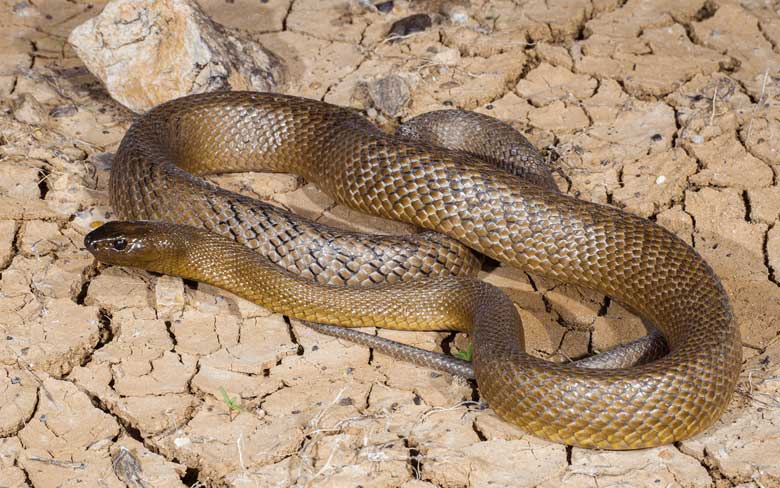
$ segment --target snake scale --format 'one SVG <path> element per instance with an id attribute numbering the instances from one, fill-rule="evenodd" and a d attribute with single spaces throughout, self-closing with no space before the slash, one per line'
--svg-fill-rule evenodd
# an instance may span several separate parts
<path id="1" fill-rule="evenodd" d="M 120 219 L 162 221 L 108 223 L 85 238 L 86 247 L 103 262 L 138 267 L 211 283 L 294 318 L 344 326 L 375 326 L 414 330 L 461 330 L 470 333 L 473 343 L 473 370 L 481 395 L 499 416 L 537 436 L 570 445 L 611 449 L 634 449 L 673 442 L 701 432 L 721 416 L 731 398 L 741 367 L 741 342 L 728 297 L 714 272 L 690 246 L 657 224 L 611 207 L 590 203 L 559 193 L 531 145 L 501 143 L 509 126 L 497 122 L 474 130 L 471 118 L 453 110 L 410 124 L 406 133 L 387 135 L 354 110 L 302 98 L 266 93 L 226 92 L 190 96 L 162 104 L 138 119 L 128 131 L 116 155 L 110 182 L 111 202 Z M 525 353 L 519 318 L 512 302 L 496 288 L 470 277 L 481 264 L 465 246 L 510 266 L 607 294 L 657 327 L 666 338 L 670 352 L 657 360 L 631 367 L 592 369 L 541 360 Z M 362 212 L 413 224 L 429 231 L 407 237 L 366 236 L 325 227 L 256 201 L 223 190 L 198 177 L 207 173 L 251 170 L 291 172 L 315 184 L 339 203 Z M 477 158 L 474 139 L 506 155 L 507 164 Z"/>

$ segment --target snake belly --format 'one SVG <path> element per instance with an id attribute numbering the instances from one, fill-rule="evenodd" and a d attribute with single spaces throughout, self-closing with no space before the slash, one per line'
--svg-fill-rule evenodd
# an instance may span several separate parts
<path id="1" fill-rule="evenodd" d="M 609 295 L 653 324 L 665 335 L 670 351 L 664 358 L 634 367 L 597 370 L 547 362 L 524 352 L 518 322 L 502 312 L 490 314 L 481 306 L 483 320 L 467 325 L 474 345 L 473 368 L 481 394 L 499 416 L 540 437 L 571 445 L 611 449 L 633 449 L 670 443 L 701 432 L 721 416 L 733 393 L 741 366 L 741 342 L 728 297 L 712 269 L 691 247 L 659 225 L 611 207 L 585 202 L 553 191 L 533 172 L 526 182 L 469 154 L 468 139 L 456 150 L 382 132 L 354 110 L 296 97 L 254 92 L 224 92 L 189 96 L 163 104 L 143 116 L 128 131 L 117 154 L 110 180 L 111 203 L 121 218 L 158 220 L 205 227 L 261 252 L 276 264 L 322 283 L 366 284 L 398 281 L 393 286 L 415 292 L 376 298 L 386 302 L 401 297 L 406 301 L 378 310 L 353 306 L 330 320 L 392 327 L 414 313 L 442 309 L 431 299 L 443 300 L 458 278 L 406 282 L 409 273 L 470 275 L 479 264 L 462 246 L 467 246 L 505 264 Z M 377 240 L 299 222 L 286 213 L 258 210 L 248 200 L 212 186 L 197 176 L 211 172 L 262 170 L 294 173 L 315 184 L 338 202 L 359 211 L 416 225 L 434 232 L 402 239 L 372 254 Z M 361 261 L 335 241 L 342 237 L 367 253 Z M 277 301 L 272 289 L 262 302 L 282 312 L 289 300 Z M 481 303 L 482 287 L 472 285 L 475 295 L 446 303 Z M 257 294 L 243 285 L 230 291 L 258 300 Z M 428 330 L 435 325 L 417 319 L 409 329 Z M 417 251 L 409 260 L 403 250 L 414 238 Z M 307 291 L 308 298 L 317 301 L 317 292 Z M 408 271 L 410 259 L 418 270 Z"/>

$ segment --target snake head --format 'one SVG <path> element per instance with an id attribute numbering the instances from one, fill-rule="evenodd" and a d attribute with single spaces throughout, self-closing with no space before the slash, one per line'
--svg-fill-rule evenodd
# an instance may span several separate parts
<path id="1" fill-rule="evenodd" d="M 86 249 L 90 252 L 100 261 L 107 264 L 136 267 L 158 272 L 164 273 L 168 259 L 172 253 L 180 244 L 173 233 L 165 231 L 165 224 L 140 221 L 136 222 L 124 221 L 116 221 L 105 224 L 86 235 L 84 241 Z"/>

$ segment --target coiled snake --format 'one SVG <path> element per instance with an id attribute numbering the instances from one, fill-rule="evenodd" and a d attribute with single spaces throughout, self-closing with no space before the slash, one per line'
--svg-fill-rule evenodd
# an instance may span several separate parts
<path id="1" fill-rule="evenodd" d="M 295 318 L 345 326 L 373 326 L 420 330 L 444 329 L 469 331 L 474 345 L 473 368 L 481 394 L 499 416 L 540 437 L 572 445 L 612 449 L 632 449 L 674 442 L 704 430 L 722 414 L 735 388 L 741 364 L 741 343 L 728 298 L 715 273 L 689 245 L 654 223 L 622 211 L 559 194 L 531 145 L 502 143 L 509 127 L 486 117 L 452 111 L 421 118 L 400 135 L 385 134 L 353 110 L 301 98 L 273 94 L 234 92 L 194 95 L 163 104 L 137 120 L 128 131 L 116 155 L 110 182 L 111 203 L 120 218 L 162 221 L 167 223 L 110 223 L 86 236 L 86 246 L 103 262 L 139 267 L 208 282 Z M 491 286 L 468 277 L 480 264 L 463 245 L 511 266 L 608 294 L 656 326 L 665 336 L 671 352 L 655 361 L 628 368 L 592 369 L 544 361 L 524 353 L 519 319 L 511 300 Z M 327 228 L 208 184 L 196 175 L 249 170 L 292 172 L 315 184 L 338 202 L 360 211 L 434 230 L 409 237 L 371 237 Z M 494 163 L 476 157 L 469 130 L 509 163 Z M 474 129 L 476 118 L 487 124 Z"/>

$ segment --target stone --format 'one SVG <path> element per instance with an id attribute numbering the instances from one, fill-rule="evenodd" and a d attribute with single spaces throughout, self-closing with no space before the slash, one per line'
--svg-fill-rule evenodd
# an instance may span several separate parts
<path id="1" fill-rule="evenodd" d="M 250 89 L 261 91 L 273 91 L 283 80 L 282 62 L 270 52 L 237 32 L 231 32 L 216 24 L 197 5 L 186 0 L 168 0 L 161 2 L 146 0 L 115 0 L 107 5 L 101 14 L 76 28 L 69 36 L 69 41 L 85 64 L 105 85 L 112 97 L 135 112 L 142 112 L 162 102 L 192 93 L 229 89 L 235 90 Z"/>
<path id="2" fill-rule="evenodd" d="M 398 115 L 408 102 L 410 98 L 410 94 L 408 86 L 402 77 L 395 75 L 392 75 L 367 83 L 367 91 L 375 107 L 382 112 L 391 117 Z"/>
<path id="3" fill-rule="evenodd" d="M 182 313 L 184 309 L 185 300 L 184 299 L 184 285 L 181 278 L 166 275 L 158 278 L 155 287 L 155 304 L 157 311 L 158 317 L 165 318 L 171 318 Z"/>

